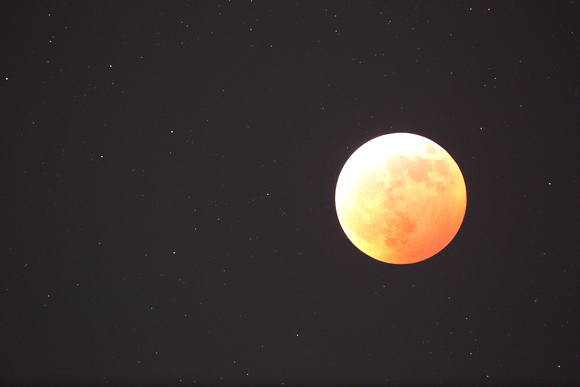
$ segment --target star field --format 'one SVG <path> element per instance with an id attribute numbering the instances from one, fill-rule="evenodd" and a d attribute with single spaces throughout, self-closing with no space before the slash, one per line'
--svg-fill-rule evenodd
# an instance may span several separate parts
<path id="1" fill-rule="evenodd" d="M 0 5 L 1 191 L 2 236 L 0 246 L 0 381 L 4 384 L 56 383 L 293 385 L 460 384 L 576 384 L 580 381 L 579 242 L 579 42 L 577 2 L 456 2 L 310 1 L 256 1 L 6 2 Z M 467 187 L 467 213 L 456 238 L 438 255 L 415 265 L 388 265 L 364 255 L 349 242 L 339 225 L 334 206 L 334 188 L 342 166 L 357 148 L 376 136 L 406 131 L 430 138 L 448 151 L 461 168 Z"/>

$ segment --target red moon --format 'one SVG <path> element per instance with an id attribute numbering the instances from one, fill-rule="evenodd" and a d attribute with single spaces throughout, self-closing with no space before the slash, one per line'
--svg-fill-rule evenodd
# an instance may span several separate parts
<path id="1" fill-rule="evenodd" d="M 466 188 L 462 173 L 453 158 L 438 144 L 424 137 L 408 133 L 392 133 L 372 139 L 356 150 L 346 162 L 338 178 L 335 196 L 335 202 L 338 219 L 343 230 L 352 243 L 362 252 L 379 261 L 395 264 L 410 264 L 426 260 L 444 249 L 456 235 L 464 218 L 467 202 Z"/>

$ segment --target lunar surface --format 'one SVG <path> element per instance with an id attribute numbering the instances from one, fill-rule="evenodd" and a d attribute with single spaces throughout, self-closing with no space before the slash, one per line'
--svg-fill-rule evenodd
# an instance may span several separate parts
<path id="1" fill-rule="evenodd" d="M 448 245 L 458 232 L 465 214 L 467 201 L 466 188 L 461 171 L 451 156 L 438 144 L 424 137 L 408 133 L 392 133 L 375 138 L 358 148 L 346 162 L 338 178 L 335 197 L 336 211 L 342 229 L 353 244 L 364 253 L 380 261 L 395 264 L 407 264 L 419 262 L 432 257 Z"/>

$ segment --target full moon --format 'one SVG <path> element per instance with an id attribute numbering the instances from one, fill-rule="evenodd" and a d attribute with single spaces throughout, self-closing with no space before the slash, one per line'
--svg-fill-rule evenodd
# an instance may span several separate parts
<path id="1" fill-rule="evenodd" d="M 346 162 L 338 178 L 335 196 L 335 202 L 338 219 L 347 237 L 359 250 L 377 260 L 394 264 L 411 264 L 425 260 L 435 255 L 447 246 L 458 232 L 465 214 L 467 202 L 466 186 L 460 169 L 451 156 L 440 146 L 428 138 L 408 133 L 393 133 L 374 138 L 357 149 Z"/>

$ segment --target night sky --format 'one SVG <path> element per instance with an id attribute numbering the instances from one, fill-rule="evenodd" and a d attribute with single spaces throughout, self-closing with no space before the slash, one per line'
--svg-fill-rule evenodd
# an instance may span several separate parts
<path id="1" fill-rule="evenodd" d="M 2 182 L 0 256 L 0 383 L 262 384 L 266 385 L 343 384 L 441 384 L 580 383 L 580 182 L 580 6 L 575 1 L 527 2 L 248 1 L 4 1 L 0 6 L 0 178 Z M 457 236 L 443 251 L 426 261 L 410 265 L 388 265 L 364 255 L 348 240 L 337 220 L 333 194 L 342 165 L 357 148 L 377 135 L 406 131 L 428 137 L 446 149 L 461 168 L 467 187 L 467 212 Z"/>

